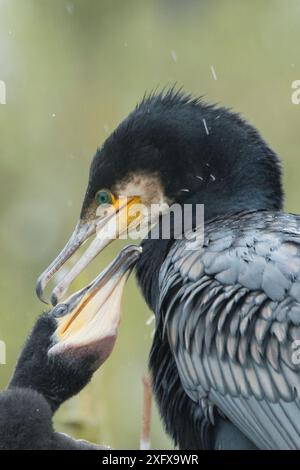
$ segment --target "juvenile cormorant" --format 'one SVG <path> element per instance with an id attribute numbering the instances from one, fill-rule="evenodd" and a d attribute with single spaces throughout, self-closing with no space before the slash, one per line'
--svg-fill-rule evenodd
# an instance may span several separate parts
<path id="1" fill-rule="evenodd" d="M 82 257 L 52 293 L 53 304 L 61 298 L 74 278 L 114 237 L 110 225 L 119 215 L 118 234 L 126 231 L 125 216 L 134 203 L 171 205 L 204 204 L 205 218 L 203 244 L 200 235 L 193 246 L 185 233 L 182 241 L 172 231 L 168 240 L 158 236 L 163 218 L 157 210 L 156 237 L 147 237 L 142 241 L 143 253 L 137 265 L 137 277 L 145 298 L 156 315 L 156 329 L 150 356 L 154 391 L 165 427 L 177 446 L 183 449 L 223 448 L 300 449 L 300 363 L 298 351 L 300 334 L 300 217 L 282 212 L 283 196 L 280 160 L 254 128 L 238 115 L 224 108 L 207 104 L 202 101 L 172 90 L 145 98 L 108 138 L 97 152 L 91 164 L 88 186 L 83 203 L 79 222 L 69 242 L 57 258 L 41 276 L 37 285 L 37 293 L 41 296 L 48 281 L 85 240 L 93 235 L 98 222 L 97 236 Z M 145 212 L 141 210 L 127 218 L 127 222 L 141 223 Z M 104 204 L 111 207 L 104 216 L 96 210 Z M 202 227 L 197 227 L 192 218 L 195 235 L 201 234 Z"/>
<path id="2" fill-rule="evenodd" d="M 75 440 L 68 436 L 54 431 L 52 423 L 52 416 L 63 402 L 81 391 L 91 379 L 93 374 L 110 355 L 115 342 L 120 315 L 120 302 L 125 282 L 129 272 L 140 254 L 140 249 L 135 246 L 127 246 L 105 271 L 98 276 L 93 283 L 72 296 L 64 304 L 59 304 L 39 318 L 23 348 L 8 388 L 0 394 L 0 449 L 36 449 L 65 450 L 72 449 L 85 450 L 102 449 L 106 447 L 79 440 Z"/>

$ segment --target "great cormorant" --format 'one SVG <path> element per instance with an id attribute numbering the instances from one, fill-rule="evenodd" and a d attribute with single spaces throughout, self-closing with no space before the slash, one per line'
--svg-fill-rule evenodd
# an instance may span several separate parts
<path id="1" fill-rule="evenodd" d="M 127 246 L 105 271 L 98 276 L 94 282 L 48 312 L 41 315 L 24 346 L 7 389 L 0 394 L 0 449 L 33 449 L 67 450 L 72 449 L 91 450 L 104 449 L 105 447 L 80 440 L 75 440 L 68 436 L 54 431 L 52 421 L 52 416 L 63 402 L 81 391 L 91 379 L 94 372 L 98 369 L 111 353 L 115 342 L 120 315 L 120 302 L 125 282 L 129 272 L 137 260 L 141 250 L 135 246 Z"/>
<path id="2" fill-rule="evenodd" d="M 204 240 L 200 243 L 202 227 L 193 222 L 192 230 L 199 235 L 193 247 L 185 232 L 182 240 L 171 230 L 169 240 L 159 236 L 164 214 L 158 210 L 156 216 L 156 237 L 147 236 L 142 242 L 143 252 L 137 265 L 137 277 L 146 301 L 155 313 L 157 326 L 149 359 L 154 391 L 165 427 L 177 446 L 183 449 L 225 448 L 300 449 L 300 368 L 297 351 L 300 335 L 300 216 L 282 212 L 283 196 L 280 160 L 254 128 L 238 115 L 222 107 L 207 104 L 202 100 L 172 90 L 168 92 L 146 97 L 106 140 L 93 159 L 79 222 L 69 242 L 54 262 L 41 276 L 37 285 L 37 293 L 41 296 L 48 281 L 85 240 L 94 234 L 98 223 L 97 236 L 82 257 L 53 291 L 52 298 L 53 304 L 61 298 L 74 278 L 113 238 L 112 221 L 121 216 L 117 233 L 122 234 L 126 228 L 124 221 L 142 224 L 146 217 L 141 210 L 126 218 L 126 214 L 134 204 L 169 206 L 173 204 L 205 204 Z M 104 205 L 110 207 L 105 216 L 97 211 Z"/>

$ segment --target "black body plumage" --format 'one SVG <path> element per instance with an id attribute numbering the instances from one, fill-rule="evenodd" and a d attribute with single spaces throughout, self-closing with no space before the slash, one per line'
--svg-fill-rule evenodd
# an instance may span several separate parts
<path id="1" fill-rule="evenodd" d="M 278 212 L 258 211 L 217 218 L 206 224 L 204 244 L 191 251 L 187 247 L 187 241 L 177 242 L 170 251 L 160 271 L 159 282 L 160 298 L 156 306 L 161 322 L 162 341 L 167 341 L 175 361 L 182 386 L 189 397 L 202 408 L 203 418 L 208 430 L 219 410 L 226 416 L 259 448 L 272 449 L 300 449 L 300 364 L 294 350 L 300 342 L 300 217 Z"/>

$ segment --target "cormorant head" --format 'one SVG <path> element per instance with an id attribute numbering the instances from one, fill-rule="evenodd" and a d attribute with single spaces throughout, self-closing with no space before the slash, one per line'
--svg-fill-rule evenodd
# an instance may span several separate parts
<path id="1" fill-rule="evenodd" d="M 63 402 L 80 391 L 90 380 L 94 372 L 109 357 L 115 342 L 120 318 L 121 298 L 126 280 L 141 251 L 139 247 L 131 245 L 124 248 L 110 265 L 91 284 L 69 297 L 63 304 L 59 304 L 50 311 L 42 315 L 35 325 L 22 351 L 12 378 L 8 388 L 14 387 L 31 389 L 43 395 L 49 403 L 53 411 Z"/>
<path id="2" fill-rule="evenodd" d="M 283 197 L 280 164 L 278 158 L 261 137 L 258 132 L 238 115 L 224 108 L 210 105 L 179 92 L 172 90 L 164 94 L 152 95 L 145 98 L 108 138 L 96 153 L 91 164 L 88 184 L 80 215 L 80 219 L 70 240 L 60 254 L 39 278 L 37 285 L 37 293 L 41 298 L 46 285 L 53 275 L 88 237 L 97 235 L 83 256 L 53 291 L 52 300 L 54 304 L 63 296 L 71 282 L 100 251 L 112 240 L 128 231 L 137 233 L 137 226 L 142 227 L 143 234 L 174 204 L 196 203 L 204 205 L 205 218 L 209 219 L 222 214 L 250 209 L 281 209 Z"/>

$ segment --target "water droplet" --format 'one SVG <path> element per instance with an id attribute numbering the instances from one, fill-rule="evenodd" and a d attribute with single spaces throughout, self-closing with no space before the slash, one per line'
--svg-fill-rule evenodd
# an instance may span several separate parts
<path id="1" fill-rule="evenodd" d="M 155 315 L 153 314 L 147 319 L 146 324 L 147 326 L 151 325 L 154 320 L 155 320 Z"/>
<path id="2" fill-rule="evenodd" d="M 67 14 L 73 15 L 75 10 L 75 6 L 73 2 L 69 1 L 68 1 L 65 6 L 66 10 L 69 13 Z"/>
<path id="3" fill-rule="evenodd" d="M 178 57 L 177 59 L 177 54 L 173 49 L 171 52 L 171 56 L 175 63 L 176 62 L 177 62 Z"/>

